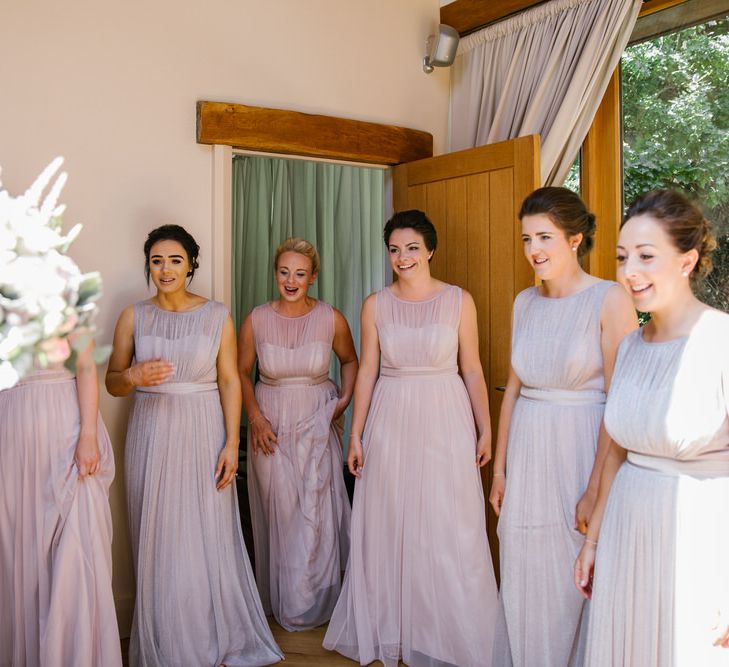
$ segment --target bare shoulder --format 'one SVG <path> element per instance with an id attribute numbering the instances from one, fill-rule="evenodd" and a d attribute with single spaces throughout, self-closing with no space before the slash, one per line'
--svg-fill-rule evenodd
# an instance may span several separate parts
<path id="1" fill-rule="evenodd" d="M 123 309 L 117 321 L 117 331 L 133 331 L 135 318 L 135 308 L 134 304 L 130 304 Z"/>
<path id="2" fill-rule="evenodd" d="M 373 292 L 367 296 L 363 303 L 362 308 L 363 313 L 367 311 L 374 312 L 374 310 L 377 298 L 378 292 Z"/>
<path id="3" fill-rule="evenodd" d="M 461 294 L 462 302 L 463 306 L 471 307 L 475 308 L 475 302 L 470 292 L 463 288 L 459 288 L 461 289 Z"/>
<path id="4" fill-rule="evenodd" d="M 613 315 L 617 312 L 634 312 L 634 308 L 632 299 L 628 292 L 622 285 L 615 283 L 608 288 L 604 296 L 601 311 L 602 316 L 609 316 Z"/>

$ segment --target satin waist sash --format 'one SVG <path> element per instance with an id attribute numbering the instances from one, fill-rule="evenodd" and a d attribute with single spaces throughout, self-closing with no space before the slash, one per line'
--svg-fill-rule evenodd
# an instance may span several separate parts
<path id="1" fill-rule="evenodd" d="M 260 382 L 266 385 L 279 387 L 296 386 L 313 386 L 321 384 L 329 380 L 328 372 L 314 377 L 309 376 L 305 376 L 281 378 L 272 378 L 261 373 L 259 378 Z"/>
<path id="2" fill-rule="evenodd" d="M 656 472 L 674 475 L 688 475 L 700 477 L 729 477 L 729 459 L 715 459 L 681 460 L 665 457 L 648 455 L 628 450 L 627 461 L 635 466 Z"/>
<path id="3" fill-rule="evenodd" d="M 18 382 L 18 386 L 26 385 L 35 383 L 50 384 L 69 382 L 75 380 L 75 374 L 64 368 L 55 368 L 51 369 L 45 369 L 32 371 Z"/>
<path id="4" fill-rule="evenodd" d="M 549 389 L 542 389 L 523 386 L 520 392 L 520 397 L 530 400 L 546 402 L 563 405 L 599 405 L 604 404 L 606 400 L 606 396 L 605 392 L 598 390 L 571 390 Z"/>
<path id="5" fill-rule="evenodd" d="M 380 372 L 380 376 L 391 377 L 423 377 L 444 376 L 455 375 L 459 372 L 457 366 L 447 367 L 430 367 L 426 366 L 420 367 L 392 367 L 382 365 Z"/>
<path id="6" fill-rule="evenodd" d="M 153 386 L 136 387 L 136 391 L 144 393 L 175 394 L 189 394 L 213 391 L 217 390 L 218 386 L 217 382 L 198 383 L 171 382 Z"/>

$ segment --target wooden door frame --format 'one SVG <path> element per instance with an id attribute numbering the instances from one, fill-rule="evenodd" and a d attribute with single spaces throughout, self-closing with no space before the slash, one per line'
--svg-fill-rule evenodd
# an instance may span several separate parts
<path id="1" fill-rule="evenodd" d="M 386 165 L 390 166 L 433 156 L 433 134 L 415 129 L 330 116 L 220 102 L 198 101 L 196 105 L 196 130 L 198 143 L 212 146 L 212 263 L 212 298 L 221 301 L 231 309 L 231 275 L 232 247 L 225 241 L 232 237 L 232 161 L 234 148 L 267 154 L 286 155 L 356 164 Z"/>

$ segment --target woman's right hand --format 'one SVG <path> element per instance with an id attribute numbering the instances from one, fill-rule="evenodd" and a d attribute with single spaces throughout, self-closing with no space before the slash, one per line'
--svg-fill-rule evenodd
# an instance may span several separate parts
<path id="1" fill-rule="evenodd" d="M 502 475 L 495 475 L 492 480 L 491 490 L 489 496 L 489 501 L 497 517 L 500 516 L 501 509 L 505 492 L 505 477 Z"/>
<path id="2" fill-rule="evenodd" d="M 347 462 L 350 473 L 359 479 L 364 465 L 364 460 L 363 449 L 361 441 L 358 437 L 350 437 Z"/>
<path id="3" fill-rule="evenodd" d="M 161 359 L 155 359 L 142 362 L 133 365 L 125 371 L 125 372 L 133 386 L 142 386 L 142 387 L 159 385 L 167 381 L 175 373 L 175 367 L 171 362 Z"/>
<path id="4" fill-rule="evenodd" d="M 278 443 L 277 438 L 268 419 L 260 412 L 259 415 L 249 422 L 251 429 L 252 444 L 254 453 L 260 452 L 267 456 L 275 454 L 275 447 Z"/>

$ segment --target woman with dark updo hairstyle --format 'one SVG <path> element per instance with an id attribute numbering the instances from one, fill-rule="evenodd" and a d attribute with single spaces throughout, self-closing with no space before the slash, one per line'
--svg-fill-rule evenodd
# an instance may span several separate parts
<path id="1" fill-rule="evenodd" d="M 592 599 L 585 665 L 591 666 L 634 665 L 648 666 L 729 665 L 729 533 L 726 515 L 729 504 L 729 315 L 707 307 L 695 297 L 690 283 L 711 269 L 710 253 L 716 245 L 709 225 L 699 208 L 678 192 L 658 189 L 641 196 L 629 209 L 618 240 L 618 279 L 630 291 L 636 310 L 650 313 L 651 319 L 642 329 L 631 334 L 620 344 L 605 412 L 605 426 L 613 441 L 602 472 L 598 501 L 589 524 L 585 544 L 575 564 L 575 583 L 584 596 Z"/>
<path id="2" fill-rule="evenodd" d="M 638 324 L 626 290 L 615 283 L 591 276 L 582 269 L 578 259 L 592 248 L 596 220 L 576 193 L 561 187 L 543 187 L 530 194 L 523 203 L 520 214 L 524 252 L 540 284 L 518 293 L 513 308 L 511 367 L 500 414 L 490 502 L 499 519 L 502 615 L 495 643 L 494 665 L 561 667 L 581 665 L 587 622 L 583 597 L 570 589 L 573 576 L 571 564 L 579 551 L 597 493 L 599 476 L 610 441 L 602 427 L 603 410 L 617 347 L 624 335 Z"/>
<path id="3" fill-rule="evenodd" d="M 276 663 L 283 657 L 270 632 L 256 588 L 241 531 L 234 480 L 237 468 L 241 404 L 241 390 L 236 365 L 236 338 L 232 320 L 224 305 L 187 291 L 198 264 L 199 247 L 191 235 L 179 225 L 165 225 L 150 232 L 144 247 L 146 279 L 152 279 L 156 295 L 126 308 L 119 317 L 105 384 L 113 396 L 135 395 L 128 426 L 125 453 L 126 487 L 131 539 L 136 572 L 136 601 L 129 654 L 131 666 L 194 665 L 254 667 Z"/>
<path id="4" fill-rule="evenodd" d="M 356 382 L 348 458 L 349 470 L 357 477 L 352 514 L 350 555 L 343 587 L 322 645 L 366 665 L 378 659 L 386 667 L 490 667 L 497 606 L 497 594 L 486 529 L 485 503 L 480 470 L 490 459 L 491 439 L 487 389 L 479 356 L 476 308 L 470 293 L 432 277 L 429 265 L 437 246 L 436 228 L 421 210 L 398 211 L 385 226 L 384 237 L 396 283 L 368 297 L 362 307 L 361 367 Z"/>

